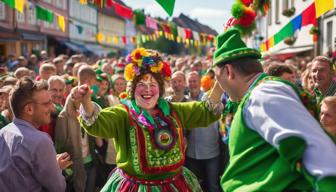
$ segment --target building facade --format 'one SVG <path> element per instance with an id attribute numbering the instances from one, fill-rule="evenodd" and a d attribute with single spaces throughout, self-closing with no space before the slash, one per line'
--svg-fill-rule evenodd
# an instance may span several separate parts
<path id="1" fill-rule="evenodd" d="M 320 34 L 319 43 L 320 53 L 325 54 L 328 52 L 335 52 L 336 50 L 336 9 L 334 9 L 321 16 L 319 26 L 320 30 Z M 335 4 L 336 6 L 336 1 Z"/>
<path id="2" fill-rule="evenodd" d="M 297 16 L 303 12 L 310 5 L 315 1 L 313 0 L 272 0 L 271 3 L 270 9 L 266 17 L 258 17 L 256 21 L 257 29 L 250 38 L 246 38 L 249 45 L 255 48 L 259 48 L 261 44 L 271 37 L 276 34 L 286 25 Z M 270 48 L 266 53 L 272 55 L 292 55 L 313 55 L 317 48 L 316 44 L 314 44 L 312 35 L 309 32 L 313 25 L 309 25 L 301 28 L 301 30 L 297 30 L 291 38 L 291 41 L 287 41 L 287 45 L 284 40 Z"/>

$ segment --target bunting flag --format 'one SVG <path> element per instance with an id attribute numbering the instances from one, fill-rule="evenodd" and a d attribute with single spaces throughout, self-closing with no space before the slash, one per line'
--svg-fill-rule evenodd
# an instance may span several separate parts
<path id="1" fill-rule="evenodd" d="M 93 0 L 93 4 L 99 7 L 103 8 L 104 4 L 104 0 Z"/>
<path id="2" fill-rule="evenodd" d="M 146 17 L 145 15 L 141 10 L 137 9 L 135 11 L 134 9 L 135 19 L 135 24 L 138 25 L 144 25 L 145 23 Z"/>
<path id="3" fill-rule="evenodd" d="M 80 2 L 79 0 L 80 4 L 85 5 L 87 5 L 88 1 L 87 3 L 87 0 L 80 0 Z"/>
<path id="4" fill-rule="evenodd" d="M 11 8 L 15 9 L 21 13 L 23 13 L 25 4 L 26 2 L 26 0 L 0 0 L 5 4 Z"/>
<path id="5" fill-rule="evenodd" d="M 166 24 L 162 24 L 162 27 L 165 33 L 171 34 L 171 30 L 170 26 Z"/>
<path id="6" fill-rule="evenodd" d="M 111 42 L 111 36 L 107 36 L 107 43 L 110 44 Z"/>
<path id="7" fill-rule="evenodd" d="M 125 46 L 127 44 L 127 40 L 126 36 L 122 36 L 122 41 Z"/>
<path id="8" fill-rule="evenodd" d="M 107 8 L 112 8 L 113 6 L 113 0 L 106 0 L 106 3 L 105 4 Z"/>
<path id="9" fill-rule="evenodd" d="M 152 29 L 156 31 L 158 30 L 158 26 L 157 25 L 156 20 L 151 17 L 147 16 L 146 19 L 146 25 L 147 27 Z"/>
<path id="10" fill-rule="evenodd" d="M 192 31 L 189 29 L 188 28 L 184 28 L 185 36 L 186 39 L 191 39 L 192 37 Z"/>
<path id="11" fill-rule="evenodd" d="M 100 42 L 104 41 L 105 37 L 104 34 L 103 34 L 99 32 L 99 33 L 96 34 L 96 38 L 98 42 Z"/>
<path id="12" fill-rule="evenodd" d="M 293 33 L 294 32 L 297 30 L 301 30 L 302 26 L 302 14 L 301 14 L 297 16 L 292 20 Z"/>
<path id="13" fill-rule="evenodd" d="M 79 34 L 82 34 L 84 29 L 83 28 L 83 27 L 79 25 L 75 25 Z"/>
<path id="14" fill-rule="evenodd" d="M 294 34 L 297 30 L 301 30 L 302 27 L 306 26 L 311 24 L 316 26 L 317 24 L 316 16 L 315 3 L 313 3 L 307 7 L 302 13 L 298 15 L 288 23 L 277 33 L 263 43 L 259 47 L 261 51 L 266 51 L 273 47 L 277 44 L 284 40 L 286 38 L 294 35 Z"/>
<path id="15" fill-rule="evenodd" d="M 38 5 L 36 5 L 36 15 L 37 19 L 38 19 L 51 23 L 53 23 L 54 16 L 53 12 L 49 11 L 49 10 L 42 7 Z"/>
<path id="16" fill-rule="evenodd" d="M 129 8 L 119 4 L 115 2 L 113 2 L 115 13 L 118 15 L 128 19 L 132 19 L 133 15 L 133 13 L 132 9 Z"/>
<path id="17" fill-rule="evenodd" d="M 118 37 L 116 36 L 113 37 L 113 42 L 114 44 L 118 44 L 119 42 Z"/>
<path id="18" fill-rule="evenodd" d="M 177 32 L 178 36 L 184 39 L 185 37 L 185 33 L 184 28 L 177 26 Z"/>
<path id="19" fill-rule="evenodd" d="M 64 32 L 65 32 L 65 20 L 64 16 L 58 15 L 58 25 L 60 29 Z"/>
<path id="20" fill-rule="evenodd" d="M 302 27 L 308 25 L 313 24 L 315 27 L 317 24 L 316 16 L 315 3 L 312 3 L 309 7 L 302 12 Z"/>
<path id="21" fill-rule="evenodd" d="M 194 39 L 194 40 L 199 41 L 200 40 L 199 33 L 195 31 L 192 32 Z"/>
<path id="22" fill-rule="evenodd" d="M 334 7 L 334 0 L 315 0 L 316 16 L 316 18 L 318 18 L 322 15 L 329 11 L 330 10 L 334 9 L 335 5 Z"/>
<path id="23" fill-rule="evenodd" d="M 166 11 L 166 14 L 167 12 L 169 16 L 172 16 L 173 14 L 175 2 L 175 0 L 156 0 L 156 2 L 160 4 L 162 8 Z"/>

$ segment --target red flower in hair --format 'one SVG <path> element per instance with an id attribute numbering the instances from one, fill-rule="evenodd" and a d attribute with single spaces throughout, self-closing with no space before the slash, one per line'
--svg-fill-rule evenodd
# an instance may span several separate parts
<path id="1" fill-rule="evenodd" d="M 165 78 L 169 79 L 170 78 L 172 74 L 171 69 L 168 63 L 167 62 L 163 62 L 162 74 L 163 73 L 165 77 Z"/>

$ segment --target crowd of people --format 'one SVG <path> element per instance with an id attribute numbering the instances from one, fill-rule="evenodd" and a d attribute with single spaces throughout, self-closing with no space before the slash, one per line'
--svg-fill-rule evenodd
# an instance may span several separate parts
<path id="1" fill-rule="evenodd" d="M 127 57 L 93 59 L 81 54 L 65 55 L 49 58 L 47 52 L 41 51 L 39 57 L 33 54 L 29 57 L 1 57 L 0 70 L 0 152 L 0 181 L 1 191 L 130 191 L 263 191 L 308 190 L 328 191 L 336 188 L 332 183 L 336 177 L 334 162 L 336 145 L 336 88 L 335 61 L 328 56 L 306 57 L 296 57 L 284 60 L 268 57 L 259 62 L 261 56 L 258 51 L 246 47 L 241 40 L 237 30 L 229 30 L 223 34 L 219 35 L 216 48 L 206 57 L 165 55 L 153 50 L 137 48 Z"/>

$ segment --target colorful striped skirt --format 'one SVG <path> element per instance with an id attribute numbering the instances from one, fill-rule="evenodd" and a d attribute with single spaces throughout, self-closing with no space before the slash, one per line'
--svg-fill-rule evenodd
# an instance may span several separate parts
<path id="1" fill-rule="evenodd" d="M 129 175 L 120 169 L 115 169 L 108 181 L 100 192 L 203 192 L 199 184 L 195 175 L 191 171 L 184 167 L 182 171 L 173 177 L 171 178 L 160 180 L 151 180 L 139 179 Z"/>

